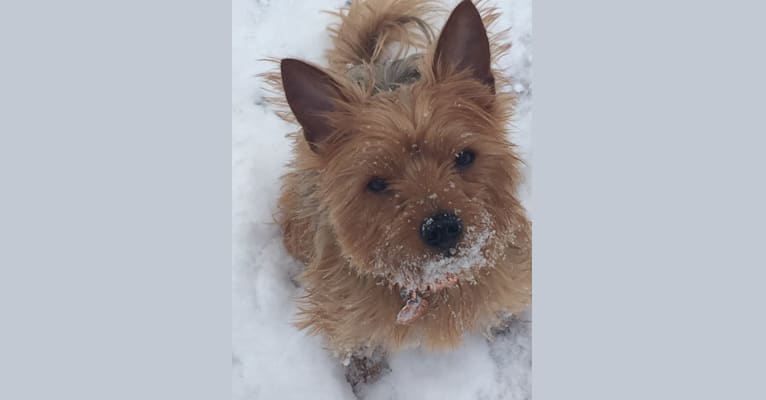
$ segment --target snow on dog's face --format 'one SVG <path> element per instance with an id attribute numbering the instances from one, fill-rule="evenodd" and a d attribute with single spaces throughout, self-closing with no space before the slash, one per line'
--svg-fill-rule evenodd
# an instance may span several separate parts
<path id="1" fill-rule="evenodd" d="M 328 216 L 342 252 L 360 272 L 387 278 L 388 282 L 406 288 L 425 288 L 443 281 L 452 275 L 469 280 L 478 269 L 492 265 L 494 260 L 503 256 L 506 246 L 514 245 L 514 234 L 526 218 L 514 192 L 519 180 L 519 162 L 506 138 L 505 128 L 512 108 L 512 97 L 496 93 L 488 40 L 480 17 L 474 7 L 459 7 L 447 22 L 434 49 L 421 59 L 418 80 L 388 91 L 373 90 L 374 84 L 341 84 L 347 80 L 296 60 L 286 59 L 281 64 L 283 87 L 292 112 L 303 128 L 306 141 L 319 167 L 317 194 Z"/>

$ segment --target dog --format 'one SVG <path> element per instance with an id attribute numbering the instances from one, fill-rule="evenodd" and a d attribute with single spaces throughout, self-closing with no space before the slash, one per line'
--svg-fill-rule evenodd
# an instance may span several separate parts
<path id="1" fill-rule="evenodd" d="M 294 157 L 284 178 L 277 217 L 287 251 L 306 266 L 298 278 L 306 293 L 299 300 L 298 327 L 323 336 L 327 347 L 348 365 L 365 371 L 346 373 L 349 381 L 367 381 L 385 369 L 385 354 L 415 345 L 441 351 L 457 346 L 466 332 L 486 332 L 502 324 L 505 317 L 524 310 L 531 301 L 531 225 L 518 196 L 522 163 L 507 135 L 507 126 L 513 115 L 514 96 L 501 90 L 510 81 L 492 65 L 509 48 L 500 35 L 489 37 L 486 29 L 499 15 L 491 6 L 478 8 L 469 0 L 458 3 L 437 36 L 427 20 L 439 7 L 430 0 L 354 0 L 338 14 L 341 23 L 330 28 L 333 46 L 326 54 L 329 66 L 324 68 L 295 59 L 281 59 L 279 71 L 266 76 L 278 94 L 275 103 L 282 107 L 280 116 L 301 126 L 293 135 Z"/>

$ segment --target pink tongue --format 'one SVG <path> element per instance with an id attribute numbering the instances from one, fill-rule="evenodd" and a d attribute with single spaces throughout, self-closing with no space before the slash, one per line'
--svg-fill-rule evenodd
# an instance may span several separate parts
<path id="1" fill-rule="evenodd" d="M 416 294 L 409 298 L 403 308 L 398 313 L 396 321 L 398 324 L 407 325 L 424 315 L 428 309 L 429 302 Z"/>
<path id="2" fill-rule="evenodd" d="M 413 290 L 408 293 L 406 303 L 402 308 L 397 315 L 396 322 L 402 325 L 407 325 L 421 317 L 428 311 L 429 305 L 428 300 L 424 299 L 417 290 Z M 437 292 L 455 286 L 458 282 L 458 278 L 451 274 L 447 274 L 444 280 L 436 282 L 434 285 L 430 286 L 426 289 L 426 293 Z"/>

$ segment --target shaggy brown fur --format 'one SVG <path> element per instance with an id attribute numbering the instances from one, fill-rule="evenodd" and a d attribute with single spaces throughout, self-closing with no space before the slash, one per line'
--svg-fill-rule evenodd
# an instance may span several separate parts
<path id="1" fill-rule="evenodd" d="M 457 345 L 466 331 L 488 331 L 504 314 L 525 309 L 531 298 L 531 259 L 530 224 L 515 192 L 520 180 L 520 162 L 505 134 L 513 108 L 513 96 L 499 91 L 507 82 L 499 71 L 491 68 L 492 61 L 509 48 L 499 37 L 487 37 L 484 29 L 498 17 L 493 8 L 482 7 L 481 18 L 473 4 L 466 0 L 457 7 L 438 37 L 428 22 L 438 7 L 430 0 L 354 0 L 349 8 L 338 13 L 342 22 L 332 29 L 334 46 L 327 54 L 330 68 L 322 69 L 293 59 L 281 60 L 281 72 L 267 76 L 277 90 L 284 90 L 282 117 L 302 124 L 302 134 L 295 133 L 295 158 L 284 180 L 279 219 L 288 251 L 307 266 L 299 279 L 307 291 L 300 302 L 299 326 L 324 336 L 330 349 L 341 355 L 376 350 L 390 351 L 414 344 L 434 349 L 447 349 Z M 424 244 L 419 228 L 426 218 L 443 211 L 453 212 L 462 219 L 463 235 L 450 256 Z M 423 316 L 409 324 L 396 324 L 397 314 L 405 304 L 402 293 L 422 293 L 430 305 Z M 468 148 L 476 154 L 475 162 L 466 167 L 456 166 L 456 155 Z M 385 178 L 386 189 L 378 193 L 367 188 L 372 178 Z M 458 278 L 456 286 L 430 291 L 450 275 Z"/>

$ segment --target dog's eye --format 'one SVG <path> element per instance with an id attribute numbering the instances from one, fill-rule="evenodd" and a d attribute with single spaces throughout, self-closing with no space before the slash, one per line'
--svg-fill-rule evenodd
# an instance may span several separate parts
<path id="1" fill-rule="evenodd" d="M 367 188 L 371 191 L 377 193 L 381 192 L 385 190 L 387 186 L 387 182 L 383 178 L 377 177 L 373 177 L 368 183 Z"/>
<path id="2" fill-rule="evenodd" d="M 473 163 L 476 157 L 475 153 L 473 151 L 466 149 L 457 154 L 455 160 L 457 167 L 466 167 Z"/>

